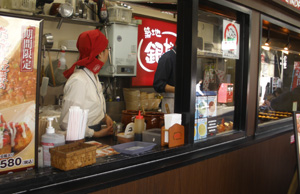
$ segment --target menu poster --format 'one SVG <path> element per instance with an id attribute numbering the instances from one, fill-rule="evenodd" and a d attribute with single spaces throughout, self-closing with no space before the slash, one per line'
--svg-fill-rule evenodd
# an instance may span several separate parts
<path id="1" fill-rule="evenodd" d="M 38 53 L 39 40 L 41 21 L 5 16 L 0 16 L 0 174 L 18 170 L 32 168 L 35 164 L 35 133 L 37 124 L 36 99 Z"/>
<path id="2" fill-rule="evenodd" d="M 300 113 L 299 111 L 295 111 L 293 116 L 294 126 L 294 131 L 296 146 L 296 156 L 297 160 L 298 174 L 298 185 L 300 185 L 300 171 L 299 173 L 300 169 Z"/>
<path id="3" fill-rule="evenodd" d="M 199 139 L 198 128 L 198 120 L 199 119 L 195 118 L 194 125 L 194 140 L 198 140 Z"/>
<path id="4" fill-rule="evenodd" d="M 196 99 L 196 103 L 197 115 L 198 113 L 197 118 L 206 118 L 207 116 L 208 107 L 207 96 L 197 96 Z"/>
<path id="5" fill-rule="evenodd" d="M 216 117 L 217 115 L 217 96 L 209 96 L 207 97 L 208 113 L 208 117 Z"/>
<path id="6" fill-rule="evenodd" d="M 207 127 L 208 125 L 207 118 L 201 118 L 203 119 L 198 119 L 198 139 L 202 139 L 207 137 Z"/>
<path id="7" fill-rule="evenodd" d="M 213 118 L 207 118 L 207 136 L 212 136 L 216 135 L 217 131 L 217 118 L 215 117 Z"/>
<path id="8" fill-rule="evenodd" d="M 295 61 L 294 64 L 293 74 L 292 79 L 292 85 L 291 90 L 292 90 L 298 86 L 299 84 L 300 86 L 300 63 L 299 61 Z"/>

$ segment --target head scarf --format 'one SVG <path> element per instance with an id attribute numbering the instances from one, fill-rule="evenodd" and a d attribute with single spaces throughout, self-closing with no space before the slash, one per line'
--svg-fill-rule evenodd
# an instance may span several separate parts
<path id="1" fill-rule="evenodd" d="M 105 36 L 100 30 L 96 29 L 97 30 L 92 30 L 81 33 L 78 38 L 77 43 L 77 47 L 79 51 L 80 55 L 79 60 L 72 65 L 72 67 L 65 71 L 64 70 L 64 75 L 67 79 L 72 75 L 74 71 L 76 66 L 83 66 L 87 68 L 95 74 L 98 73 L 104 64 L 104 63 L 96 58 L 96 56 L 107 48 L 108 42 L 107 38 Z"/>

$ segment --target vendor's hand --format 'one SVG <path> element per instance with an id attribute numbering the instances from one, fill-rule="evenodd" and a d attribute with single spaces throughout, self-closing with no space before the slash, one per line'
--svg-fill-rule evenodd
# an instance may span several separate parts
<path id="1" fill-rule="evenodd" d="M 102 129 L 99 131 L 95 131 L 93 137 L 102 137 L 112 135 L 114 133 L 113 130 L 113 126 L 111 125 L 112 126 L 107 126 L 107 127 Z"/>
<path id="2" fill-rule="evenodd" d="M 112 128 L 113 124 L 113 121 L 110 116 L 106 115 L 106 120 L 105 118 L 106 124 L 109 128 L 110 125 Z"/>

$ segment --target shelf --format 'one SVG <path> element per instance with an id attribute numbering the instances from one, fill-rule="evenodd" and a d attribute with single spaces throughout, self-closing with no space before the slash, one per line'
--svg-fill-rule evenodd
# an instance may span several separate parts
<path id="1" fill-rule="evenodd" d="M 59 52 L 62 50 L 58 48 L 52 48 L 50 49 L 46 49 L 46 51 L 55 52 Z M 77 50 L 65 50 L 65 52 L 76 53 L 80 52 Z M 45 49 L 42 49 L 42 51 L 45 51 Z"/>
<path id="2" fill-rule="evenodd" d="M 35 14 L 31 12 L 30 12 L 15 10 L 1 9 L 0 7 L 0 15 L 4 15 L 18 17 L 22 18 L 27 17 L 31 17 L 37 19 L 43 19 L 47 21 L 50 21 L 68 23 L 75 24 L 92 26 L 99 27 L 103 25 L 98 22 L 81 18 L 65 18 L 54 16 L 39 14 Z"/>
<path id="3" fill-rule="evenodd" d="M 199 50 L 198 48 L 197 53 L 197 57 L 201 58 L 202 57 L 208 57 L 219 58 L 223 58 L 223 56 L 221 52 L 215 52 L 203 50 Z"/>
<path id="4" fill-rule="evenodd" d="M 46 21 L 50 21 L 59 22 L 62 20 L 65 23 L 77 24 L 84 25 L 93 26 L 98 27 L 103 25 L 98 22 L 81 18 L 65 18 L 53 16 L 45 15 L 33 15 L 34 17 L 46 20 Z"/>

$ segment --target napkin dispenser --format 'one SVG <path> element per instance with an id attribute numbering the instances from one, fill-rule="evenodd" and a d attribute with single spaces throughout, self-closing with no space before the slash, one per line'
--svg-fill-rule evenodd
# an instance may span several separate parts
<path id="1" fill-rule="evenodd" d="M 184 126 L 181 125 L 176 123 L 171 127 L 169 129 L 165 129 L 165 127 L 164 125 L 161 129 L 161 146 L 167 146 L 170 148 L 179 146 L 184 145 Z"/>

